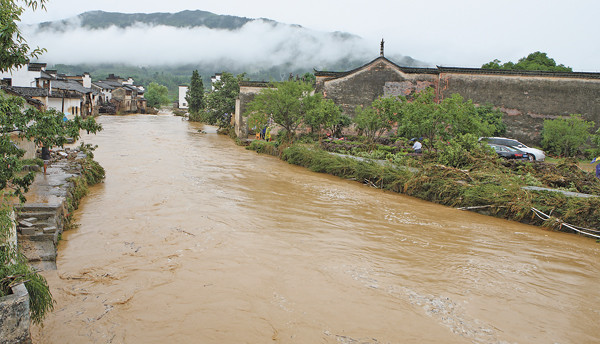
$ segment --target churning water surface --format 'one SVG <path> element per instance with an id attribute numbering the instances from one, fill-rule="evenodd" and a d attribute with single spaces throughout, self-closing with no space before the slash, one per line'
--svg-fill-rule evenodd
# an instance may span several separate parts
<path id="1" fill-rule="evenodd" d="M 593 240 L 452 209 L 303 169 L 235 145 L 228 137 L 217 135 L 214 129 L 167 115 L 100 116 L 104 131 L 82 139 L 99 146 L 94 157 L 106 168 L 106 182 L 93 187 L 75 214 L 80 227 L 64 233 L 59 246 L 58 270 L 44 272 L 57 303 L 42 327 L 33 329 L 35 343 L 493 343 L 600 343 L 600 246 Z"/>

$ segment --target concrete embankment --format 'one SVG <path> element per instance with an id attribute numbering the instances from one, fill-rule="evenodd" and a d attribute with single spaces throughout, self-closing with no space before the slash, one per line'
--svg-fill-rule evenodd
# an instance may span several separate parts
<path id="1" fill-rule="evenodd" d="M 91 160 L 88 155 L 77 148 L 72 149 L 53 151 L 53 157 L 45 173 L 41 172 L 37 174 L 34 181 L 26 195 L 27 202 L 16 207 L 17 237 L 18 244 L 32 266 L 39 270 L 56 269 L 56 263 L 57 245 L 61 234 L 69 222 L 68 218 L 70 209 L 75 205 L 81 196 L 81 179 L 86 180 L 85 174 L 90 172 L 86 167 Z"/>

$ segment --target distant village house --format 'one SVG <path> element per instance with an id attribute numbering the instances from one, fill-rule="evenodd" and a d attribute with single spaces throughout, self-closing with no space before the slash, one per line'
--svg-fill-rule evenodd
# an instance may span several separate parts
<path id="1" fill-rule="evenodd" d="M 77 76 L 70 76 L 58 74 L 56 70 L 46 70 L 46 63 L 30 63 L 19 68 L 15 68 L 0 74 L 0 87 L 22 97 L 28 97 L 40 101 L 45 108 L 52 108 L 63 113 L 69 119 L 79 116 L 84 117 L 95 116 L 101 113 L 146 113 L 146 101 L 143 97 L 145 91 L 143 87 L 134 85 L 134 80 L 130 78 L 124 80 L 111 74 L 107 80 L 93 82 L 88 72 Z"/>

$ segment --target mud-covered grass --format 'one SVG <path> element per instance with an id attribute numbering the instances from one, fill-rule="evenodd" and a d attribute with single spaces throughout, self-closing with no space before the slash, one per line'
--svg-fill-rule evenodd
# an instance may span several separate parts
<path id="1" fill-rule="evenodd" d="M 492 156 L 479 157 L 469 166 L 461 169 L 439 164 L 433 154 L 420 157 L 404 156 L 400 164 L 389 162 L 356 159 L 337 156 L 319 148 L 319 144 L 311 145 L 293 145 L 282 150 L 273 144 L 262 141 L 255 141 L 247 148 L 262 153 L 278 156 L 289 163 L 302 166 L 316 172 L 326 173 L 361 182 L 371 186 L 404 194 L 444 205 L 475 210 L 489 215 L 525 223 L 549 226 L 562 231 L 561 221 L 581 227 L 592 228 L 600 228 L 600 197 L 583 198 L 566 196 L 558 192 L 523 190 L 523 186 L 536 186 L 595 195 L 600 195 L 600 181 L 592 174 L 579 169 L 576 161 L 561 160 L 554 163 L 515 161 L 509 161 Z M 553 216 L 551 220 L 544 223 L 531 211 L 533 207 Z"/>
<path id="2" fill-rule="evenodd" d="M 282 151 L 279 146 L 276 142 L 270 142 L 258 140 L 253 140 L 246 148 L 246 149 L 255 151 L 259 153 L 266 154 L 274 156 L 281 156 Z"/>
<path id="3" fill-rule="evenodd" d="M 71 215 L 71 213 L 78 208 L 82 198 L 87 195 L 89 191 L 89 187 L 99 183 L 103 181 L 105 177 L 105 170 L 100 164 L 93 159 L 93 155 L 88 153 L 87 157 L 78 161 L 81 165 L 81 174 L 75 177 L 69 179 L 71 185 L 70 190 L 66 199 L 66 207 L 67 213 L 64 220 L 65 230 L 71 229 L 76 226 Z"/>

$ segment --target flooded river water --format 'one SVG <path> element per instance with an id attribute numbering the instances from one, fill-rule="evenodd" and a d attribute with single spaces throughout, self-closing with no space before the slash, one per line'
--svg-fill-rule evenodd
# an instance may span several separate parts
<path id="1" fill-rule="evenodd" d="M 94 157 L 107 169 L 106 182 L 92 188 L 75 215 L 81 226 L 64 234 L 59 246 L 58 270 L 44 272 L 57 303 L 42 327 L 33 328 L 34 343 L 596 343 L 600 342 L 600 245 L 589 239 L 452 209 L 303 169 L 235 145 L 230 138 L 214 134 L 214 128 L 187 122 L 169 115 L 100 116 L 104 131 L 83 141 L 99 145 Z"/>

